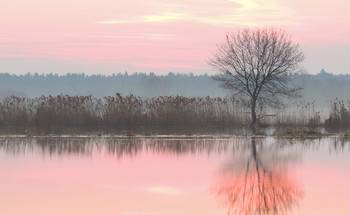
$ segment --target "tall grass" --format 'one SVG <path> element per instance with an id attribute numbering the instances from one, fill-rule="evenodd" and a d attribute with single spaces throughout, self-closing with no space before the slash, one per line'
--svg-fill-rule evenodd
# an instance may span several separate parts
<path id="1" fill-rule="evenodd" d="M 297 101 L 293 106 L 295 107 L 282 111 L 280 111 L 276 116 L 276 118 L 275 123 L 280 126 L 301 126 L 316 127 L 321 125 L 322 123 L 320 113 L 320 111 L 317 111 L 315 106 L 315 102 Z"/>
<path id="2" fill-rule="evenodd" d="M 62 127 L 94 127 L 98 126 L 109 127 L 161 126 L 233 126 L 246 124 L 249 120 L 245 104 L 233 98 L 190 97 L 176 96 L 164 96 L 148 99 L 142 99 L 133 95 L 123 96 L 118 93 L 114 96 L 110 96 L 100 99 L 89 96 L 71 96 L 67 95 L 49 96 L 43 96 L 35 98 L 23 98 L 12 96 L 5 98 L 0 104 L 0 126 L 16 126 L 41 128 Z"/>
<path id="3" fill-rule="evenodd" d="M 46 129 L 67 128 L 122 128 L 131 129 L 137 127 L 213 127 L 225 127 L 234 126 L 241 127 L 249 124 L 250 120 L 249 104 L 233 98 L 205 97 L 163 96 L 143 99 L 132 94 L 125 96 L 118 93 L 114 96 L 110 96 L 102 98 L 95 98 L 91 96 L 72 96 L 68 95 L 48 96 L 42 96 L 34 98 L 24 98 L 13 96 L 7 97 L 0 102 L 0 127 L 5 128 L 9 127 L 22 128 Z M 264 118 L 261 123 L 266 125 L 289 126 L 318 126 L 322 124 L 319 111 L 316 111 L 315 104 L 311 102 L 300 101 L 296 106 L 295 111 L 288 110 L 277 113 Z M 349 100 L 346 105 L 343 101 L 335 100 L 332 104 L 329 118 L 325 122 L 326 126 L 331 127 L 347 126 L 350 127 L 350 104 Z"/>
<path id="4" fill-rule="evenodd" d="M 349 100 L 344 102 L 343 100 L 340 100 L 336 98 L 336 99 L 331 102 L 330 114 L 329 118 L 325 121 L 326 128 L 331 129 L 329 130 L 338 129 L 336 130 L 341 129 L 341 130 L 350 128 L 350 102 Z"/>

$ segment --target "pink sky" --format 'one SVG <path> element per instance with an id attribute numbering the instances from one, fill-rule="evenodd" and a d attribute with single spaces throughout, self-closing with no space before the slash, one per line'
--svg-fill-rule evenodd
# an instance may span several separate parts
<path id="1" fill-rule="evenodd" d="M 307 57 L 302 66 L 308 73 L 317 73 L 323 68 L 332 73 L 350 73 L 350 67 L 350 22 L 350 1 L 340 0 L 336 1 L 266 0 L 204 0 L 200 1 L 190 0 L 152 0 L 148 1 L 126 0 L 104 0 L 94 1 L 72 0 L 2 0 L 0 18 L 0 71 L 19 74 L 28 72 L 51 73 L 84 72 L 88 74 L 109 74 L 121 72 L 154 72 L 158 74 L 165 74 L 169 72 L 182 73 L 192 72 L 198 74 L 206 72 L 213 74 L 206 61 L 216 49 L 215 45 L 223 40 L 226 33 L 239 26 L 270 26 L 283 28 L 293 36 L 294 41 L 301 44 Z"/>

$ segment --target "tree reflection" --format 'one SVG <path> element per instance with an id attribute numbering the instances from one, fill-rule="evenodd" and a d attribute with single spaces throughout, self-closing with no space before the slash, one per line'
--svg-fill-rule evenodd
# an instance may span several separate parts
<path id="1" fill-rule="evenodd" d="M 258 144 L 256 138 L 251 138 L 250 150 L 243 151 L 234 162 L 226 166 L 223 173 L 219 183 L 215 190 L 220 197 L 223 197 L 228 208 L 228 214 L 285 214 L 303 197 L 303 192 L 291 178 L 287 171 L 288 162 L 296 157 L 278 154 L 278 150 L 272 150 L 269 148 L 264 150 L 262 142 Z"/>

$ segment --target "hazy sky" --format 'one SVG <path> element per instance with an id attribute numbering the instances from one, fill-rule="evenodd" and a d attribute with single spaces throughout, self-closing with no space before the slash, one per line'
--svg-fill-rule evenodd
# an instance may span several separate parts
<path id="1" fill-rule="evenodd" d="M 293 40 L 302 45 L 306 58 L 303 67 L 308 73 L 318 73 L 322 68 L 331 73 L 350 73 L 350 1 L 346 0 L 329 1 L 303 0 L 152 0 L 145 1 L 135 0 L 5 0 L 0 0 L 1 9 L 0 18 L 0 71 L 20 74 L 29 72 L 50 73 L 84 72 L 88 74 L 102 73 L 107 74 L 122 72 L 154 72 L 158 74 L 165 74 L 169 72 L 182 73 L 192 72 L 196 74 L 207 72 L 213 73 L 205 61 L 216 51 L 216 44 L 224 40 L 225 34 L 240 26 L 270 26 L 283 28 L 293 36 Z"/>

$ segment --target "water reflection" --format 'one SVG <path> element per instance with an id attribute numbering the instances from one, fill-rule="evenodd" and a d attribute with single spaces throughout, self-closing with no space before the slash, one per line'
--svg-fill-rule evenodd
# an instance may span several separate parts
<path id="1" fill-rule="evenodd" d="M 321 148 L 328 147 L 329 153 L 334 154 L 341 153 L 350 149 L 348 141 L 342 138 L 310 139 L 301 140 L 266 138 L 189 138 L 181 137 L 144 138 L 82 137 L 42 137 L 40 138 L 6 138 L 0 139 L 0 154 L 16 156 L 36 155 L 43 156 L 92 156 L 96 153 L 112 155 L 112 159 L 120 159 L 124 157 L 136 157 L 142 153 L 171 155 L 176 156 L 191 155 L 189 160 L 198 154 L 205 155 L 214 155 L 220 159 L 215 167 L 219 172 L 216 183 L 212 185 L 214 194 L 223 202 L 229 214 L 286 214 L 303 200 L 304 192 L 303 188 L 298 181 L 298 177 L 293 174 L 293 167 L 302 161 L 305 151 L 317 151 Z M 141 169 L 130 169 L 128 165 L 123 174 L 127 175 Z M 195 169 L 193 168 L 180 177 L 184 178 L 191 177 L 187 175 Z M 115 170 L 111 169 L 105 178 L 111 178 Z M 177 170 L 184 168 L 188 159 L 179 166 Z M 203 178 L 194 178 L 195 184 L 200 183 Z M 102 163 L 97 169 L 105 168 L 106 163 Z M 200 163 L 197 167 L 203 166 L 208 163 Z M 135 184 L 127 184 L 130 188 Z M 222 165 L 223 158 L 227 159 Z M 155 164 L 151 162 L 144 165 Z M 162 177 L 162 173 L 156 177 Z M 204 171 L 211 171 L 210 168 Z M 192 174 L 192 178 L 197 176 Z"/>
<path id="2" fill-rule="evenodd" d="M 242 138 L 235 139 L 229 138 L 145 138 L 113 138 L 103 137 L 99 138 L 83 137 L 76 138 L 68 137 L 43 137 L 41 138 L 10 138 L 0 139 L 0 150 L 11 155 L 23 155 L 35 153 L 44 156 L 78 155 L 89 156 L 95 152 L 98 153 L 104 152 L 113 155 L 118 158 L 125 156 L 132 157 L 136 156 L 142 152 L 149 152 L 161 154 L 170 154 L 175 155 L 190 154 L 205 153 L 209 154 L 214 153 L 223 153 L 229 150 L 236 150 L 241 147 Z"/>
<path id="3" fill-rule="evenodd" d="M 262 163 L 261 158 L 268 156 L 272 159 L 276 159 L 280 162 L 287 164 L 298 156 L 305 150 L 318 150 L 322 143 L 321 139 L 307 139 L 303 140 L 283 139 L 268 138 L 260 139 L 252 139 L 244 137 L 230 138 L 222 138 L 218 137 L 204 138 L 168 137 L 154 138 L 125 138 L 103 137 L 44 137 L 30 138 L 9 137 L 0 139 L 0 151 L 13 155 L 24 155 L 30 153 L 42 154 L 43 156 L 78 155 L 88 156 L 95 152 L 104 152 L 115 155 L 116 157 L 129 156 L 133 157 L 144 151 L 163 154 L 171 154 L 175 155 L 204 153 L 211 154 L 225 153 L 230 152 L 236 156 L 240 153 L 245 153 L 249 152 L 251 157 L 260 168 L 270 164 L 272 162 Z M 327 138 L 326 142 L 329 147 L 329 153 L 341 153 L 345 150 L 350 150 L 348 140 L 341 138 Z M 233 163 L 243 166 L 242 160 L 236 159 Z M 282 154 L 287 150 L 288 154 Z M 290 153 L 293 149 L 294 154 Z"/>
<path id="4" fill-rule="evenodd" d="M 281 145 L 263 143 L 261 139 L 252 138 L 250 141 L 250 148 L 237 154 L 234 154 L 235 159 L 224 166 L 220 180 L 214 190 L 219 196 L 223 198 L 228 209 L 228 214 L 286 214 L 296 204 L 303 198 L 303 191 L 295 180 L 288 171 L 288 167 L 300 159 L 300 154 L 293 150 L 284 151 Z"/>

